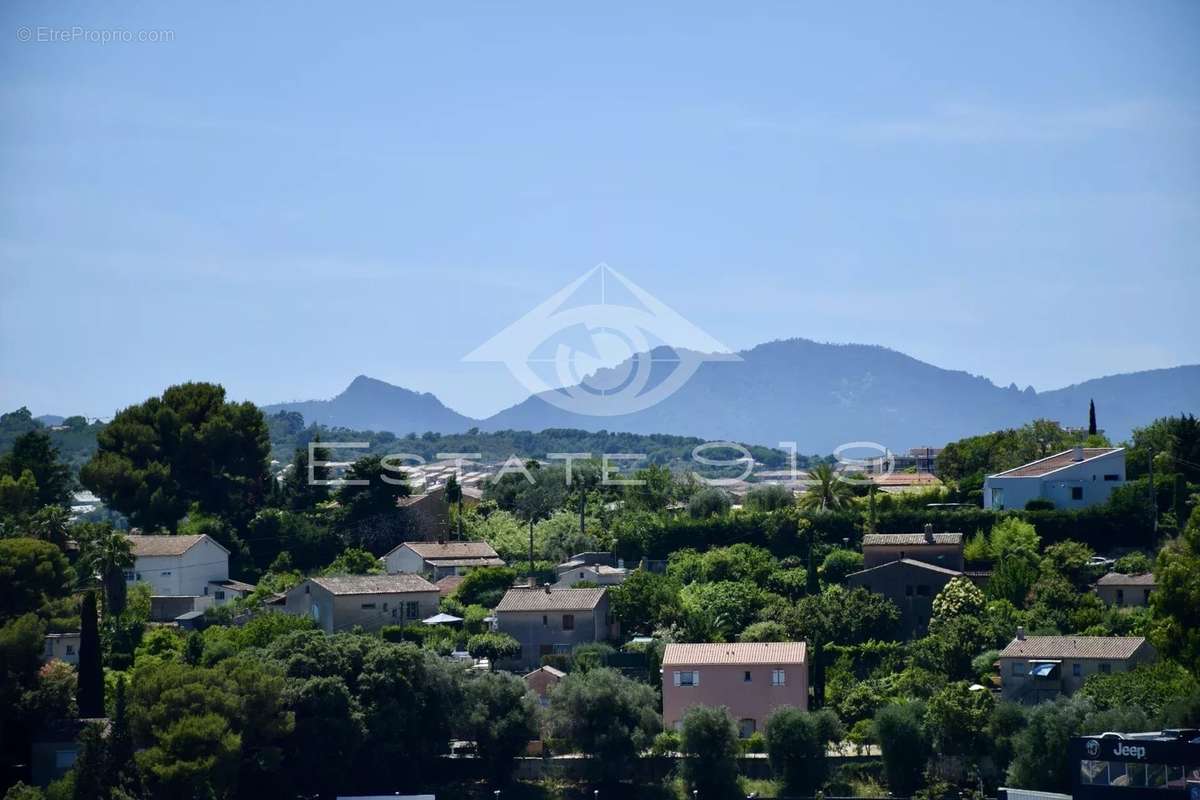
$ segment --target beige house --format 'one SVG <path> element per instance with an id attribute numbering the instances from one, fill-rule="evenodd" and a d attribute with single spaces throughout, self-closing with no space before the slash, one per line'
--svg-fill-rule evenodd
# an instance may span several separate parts
<path id="1" fill-rule="evenodd" d="M 1089 675 L 1128 671 L 1138 664 L 1156 660 L 1156 652 L 1144 637 L 1040 636 L 1026 636 L 1022 628 L 1018 628 L 1016 636 L 999 654 L 1003 698 L 1007 700 L 1029 704 L 1036 704 L 1063 694 L 1070 694 L 1077 690 Z"/>
<path id="2" fill-rule="evenodd" d="M 934 533 L 932 524 L 926 524 L 923 533 L 877 534 L 868 534 L 863 537 L 864 570 L 883 564 L 904 559 L 910 559 L 961 572 L 964 566 L 962 533 Z"/>
<path id="3" fill-rule="evenodd" d="M 521 644 L 521 653 L 515 663 L 531 668 L 540 666 L 541 656 L 557 653 L 568 654 L 576 645 L 609 639 L 613 626 L 609 616 L 609 600 L 606 588 L 580 588 L 558 589 L 547 587 L 514 588 L 507 591 L 495 610 L 497 630 L 512 636 Z"/>
<path id="4" fill-rule="evenodd" d="M 790 706 L 803 710 L 808 709 L 808 671 L 806 642 L 712 644 L 674 643 L 666 645 L 662 662 L 663 727 L 679 729 L 685 710 L 693 706 L 726 706 L 737 723 L 742 738 L 764 729 L 767 718 L 778 707 Z"/>
<path id="5" fill-rule="evenodd" d="M 309 578 L 286 593 L 285 612 L 297 615 L 309 616 L 329 634 L 359 626 L 368 631 L 377 630 L 385 625 L 400 625 L 415 624 L 437 613 L 439 593 L 437 587 L 416 574 L 335 576 Z"/>
<path id="6" fill-rule="evenodd" d="M 472 568 L 488 566 L 506 566 L 495 550 L 487 542 L 404 542 L 383 556 L 388 574 L 405 573 L 431 575 L 434 580 L 450 575 L 463 575 Z"/>
<path id="7" fill-rule="evenodd" d="M 1108 605 L 1123 606 L 1144 606 L 1148 604 L 1150 595 L 1156 584 L 1152 573 L 1129 575 L 1112 572 L 1100 577 L 1095 586 L 1096 594 Z"/>
<path id="8" fill-rule="evenodd" d="M 541 706 L 546 707 L 549 703 L 549 694 L 558 683 L 565 677 L 566 673 L 552 666 L 545 665 L 524 675 L 523 679 L 529 690 L 538 696 Z"/>

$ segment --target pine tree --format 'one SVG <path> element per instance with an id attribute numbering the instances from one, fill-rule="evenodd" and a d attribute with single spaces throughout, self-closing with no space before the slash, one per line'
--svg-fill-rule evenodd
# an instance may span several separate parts
<path id="1" fill-rule="evenodd" d="M 104 689 L 97 615 L 97 604 L 95 591 L 87 591 L 84 595 L 81 604 L 81 635 L 78 666 L 78 678 L 77 699 L 78 711 L 81 718 L 98 718 L 104 716 Z"/>
<path id="2" fill-rule="evenodd" d="M 1090 400 L 1089 403 L 1089 431 L 1088 429 L 1089 436 L 1096 436 L 1098 431 L 1097 427 L 1094 400 Z"/>
<path id="3" fill-rule="evenodd" d="M 114 710 L 108 743 L 105 782 L 109 789 L 121 789 L 133 795 L 137 795 L 138 779 L 134 757 L 134 747 L 127 714 L 126 693 L 126 682 L 123 675 L 118 675 L 114 705 Z"/>

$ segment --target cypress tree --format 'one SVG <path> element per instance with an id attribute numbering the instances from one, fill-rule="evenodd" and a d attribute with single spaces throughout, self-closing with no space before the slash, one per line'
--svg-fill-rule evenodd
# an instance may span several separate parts
<path id="1" fill-rule="evenodd" d="M 1094 400 L 1089 400 L 1089 428 L 1088 432 L 1091 437 L 1097 434 L 1097 427 Z"/>
<path id="2" fill-rule="evenodd" d="M 78 668 L 78 678 L 77 699 L 78 711 L 81 718 L 96 718 L 104 716 L 104 689 L 97 615 L 96 592 L 88 590 L 84 595 L 81 604 L 81 635 Z"/>
<path id="3" fill-rule="evenodd" d="M 101 724 L 89 723 L 84 727 L 79 739 L 80 748 L 73 767 L 74 777 L 73 800 L 98 800 L 109 797 L 109 788 L 105 782 L 105 774 L 107 763 L 107 748 Z"/>

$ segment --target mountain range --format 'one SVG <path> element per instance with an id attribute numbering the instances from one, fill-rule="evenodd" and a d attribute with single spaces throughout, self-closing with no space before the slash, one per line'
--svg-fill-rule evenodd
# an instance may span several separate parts
<path id="1" fill-rule="evenodd" d="M 964 437 L 1049 417 L 1067 426 L 1086 426 L 1089 401 L 1095 401 L 1099 425 L 1114 442 L 1128 437 L 1132 429 L 1163 415 L 1200 412 L 1200 364 L 1108 376 L 1050 391 L 999 387 L 986 378 L 928 364 L 891 349 L 870 345 L 820 343 L 799 338 L 763 344 L 739 353 L 740 360 L 705 361 L 682 387 L 658 404 L 637 412 L 618 416 L 588 416 L 560 409 L 540 393 L 485 419 L 472 419 L 447 407 L 431 393 L 418 393 L 361 375 L 333 399 L 264 405 L 264 412 L 298 411 L 307 421 L 362 430 L 388 430 L 399 435 L 429 431 L 456 433 L 475 427 L 485 431 L 565 428 L 687 435 L 774 446 L 794 440 L 803 453 L 828 453 L 844 442 L 875 441 L 899 452 L 915 446 L 937 446 Z M 656 385 L 674 366 L 655 360 L 648 386 Z M 612 368 L 618 376 L 629 364 Z"/>

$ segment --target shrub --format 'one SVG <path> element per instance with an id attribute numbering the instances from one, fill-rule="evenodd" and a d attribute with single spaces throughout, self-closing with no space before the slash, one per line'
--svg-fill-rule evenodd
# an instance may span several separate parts
<path id="1" fill-rule="evenodd" d="M 793 707 L 782 707 L 773 712 L 767 721 L 765 740 L 768 754 L 773 771 L 789 792 L 807 795 L 813 794 L 823 784 L 827 774 L 826 750 L 829 742 L 838 741 L 844 736 L 841 724 L 836 715 L 828 709 L 812 712 L 805 712 Z"/>
<path id="2" fill-rule="evenodd" d="M 736 726 L 726 707 L 693 706 L 684 713 L 680 732 L 681 747 L 686 757 L 680 765 L 681 776 L 688 787 L 706 797 L 731 797 L 737 793 L 737 769 L 736 758 L 739 752 L 738 736 Z"/>

